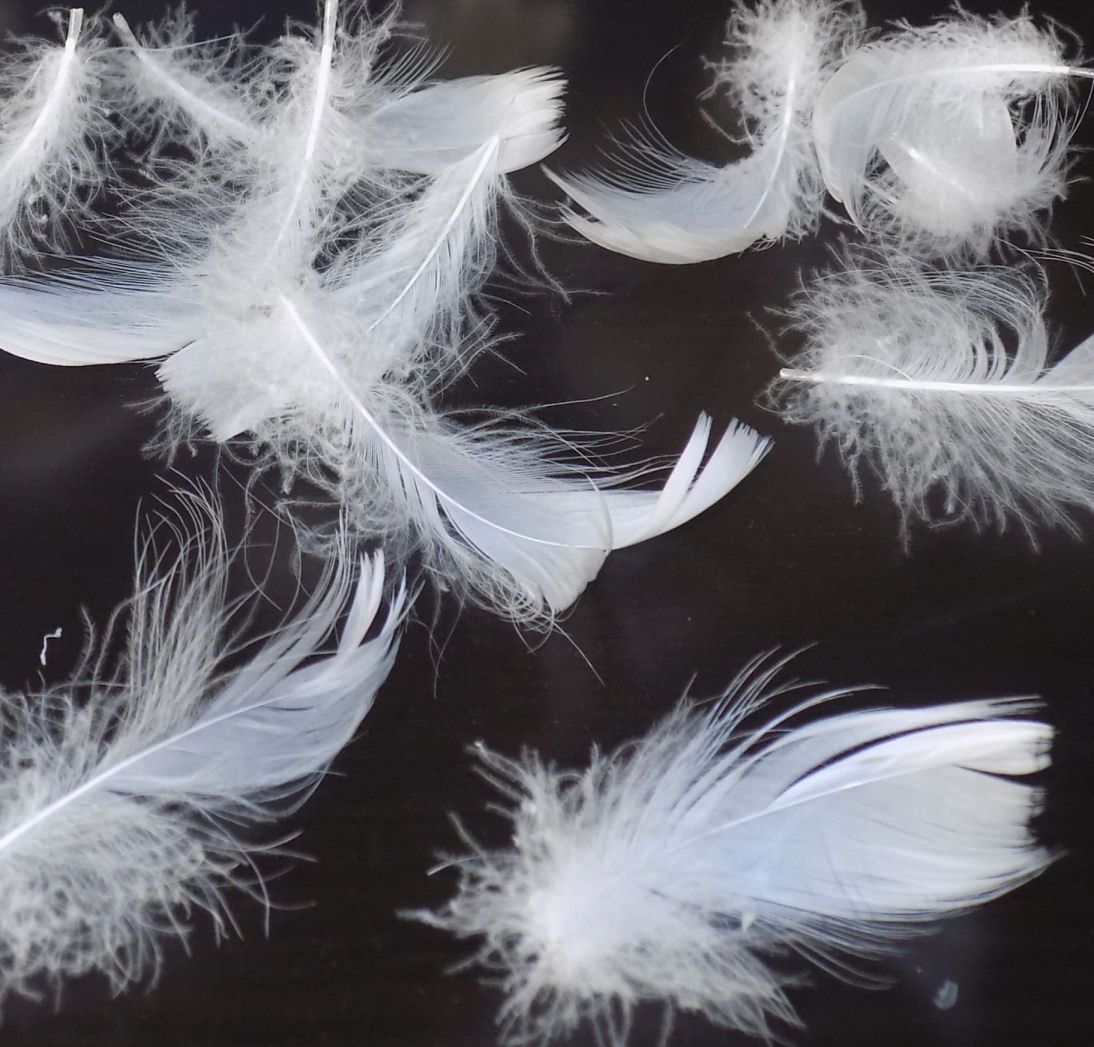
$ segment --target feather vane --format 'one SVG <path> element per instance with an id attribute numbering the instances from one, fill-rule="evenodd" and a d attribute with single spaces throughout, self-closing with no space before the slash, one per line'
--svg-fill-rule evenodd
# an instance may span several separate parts
<path id="1" fill-rule="evenodd" d="M 861 32 L 863 17 L 858 0 L 762 0 L 736 11 L 728 25 L 726 42 L 732 56 L 716 67 L 714 91 L 724 86 L 740 113 L 751 154 L 722 168 L 691 158 L 653 136 L 637 133 L 619 149 L 621 156 L 606 171 L 566 176 L 546 172 L 587 214 L 565 207 L 563 217 L 581 235 L 605 248 L 650 261 L 674 264 L 699 262 L 742 251 L 760 241 L 800 238 L 816 228 L 823 194 L 810 134 L 811 109 L 826 75 Z"/>

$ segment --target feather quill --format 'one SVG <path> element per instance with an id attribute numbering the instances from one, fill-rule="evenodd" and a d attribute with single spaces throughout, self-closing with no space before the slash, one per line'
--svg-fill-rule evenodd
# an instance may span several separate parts
<path id="1" fill-rule="evenodd" d="M 714 704 L 683 703 L 645 737 L 607 756 L 595 750 L 586 770 L 564 773 L 529 753 L 514 761 L 478 747 L 484 774 L 504 797 L 513 832 L 511 849 L 488 851 L 463 834 L 472 851 L 450 862 L 459 875 L 459 892 L 442 910 L 409 915 L 462 936 L 483 939 L 476 960 L 494 974 L 506 997 L 499 1016 L 505 1042 L 546 1043 L 588 1020 L 611 1047 L 626 1043 L 634 1006 L 651 999 L 701 1013 L 717 1024 L 773 1039 L 773 1023 L 797 1023 L 786 988 L 794 979 L 776 968 L 776 957 L 795 952 L 848 979 L 865 979 L 865 969 L 938 922 L 1003 894 L 1040 873 L 1054 856 L 1033 841 L 1027 824 L 1040 805 L 1039 791 L 1017 779 L 1046 768 L 1052 728 L 1026 718 L 1037 703 L 1019 699 L 972 701 L 920 709 L 870 709 L 810 718 L 850 692 L 825 693 L 772 716 L 755 732 L 745 722 L 792 689 L 772 683 L 776 669 L 755 661 Z"/>
<path id="2" fill-rule="evenodd" d="M 793 366 L 783 369 L 773 391 L 788 421 L 815 425 L 822 444 L 833 442 L 851 471 L 859 497 L 863 467 L 875 473 L 902 512 L 905 540 L 911 521 L 968 522 L 1001 530 L 1016 522 L 1033 538 L 1039 525 L 1058 525 L 1075 531 L 1074 511 L 1094 508 L 1094 339 L 1087 339 L 1058 361 L 1050 360 L 1050 338 L 1044 315 L 1044 288 L 1038 280 L 1020 270 L 930 271 L 908 260 L 870 266 L 852 255 L 846 269 L 827 275 L 802 291 L 789 309 L 790 325 L 805 336 L 805 346 Z"/>
<path id="3" fill-rule="evenodd" d="M 800 238 L 816 229 L 823 192 L 810 133 L 811 109 L 825 79 L 862 32 L 864 18 L 858 0 L 761 0 L 737 10 L 728 23 L 726 43 L 732 55 L 717 66 L 713 91 L 723 86 L 740 114 L 750 154 L 723 168 L 689 157 L 653 136 L 636 133 L 605 171 L 568 176 L 546 172 L 587 214 L 564 207 L 563 217 L 579 234 L 607 249 L 654 262 L 686 264 L 740 252 L 758 242 Z"/>
<path id="4" fill-rule="evenodd" d="M 300 804 L 336 754 L 353 736 L 391 667 L 407 599 L 400 589 L 382 622 L 375 622 L 383 598 L 384 568 L 379 554 L 362 562 L 356 582 L 344 561 L 332 566 L 301 610 L 257 644 L 240 644 L 225 591 L 228 558 L 222 533 L 214 523 L 211 536 L 198 534 L 183 542 L 179 560 L 172 565 L 148 543 L 138 566 L 135 594 L 125 609 L 127 640 L 118 668 L 107 670 L 104 654 L 90 653 L 71 681 L 26 696 L 4 695 L 0 755 L 0 999 L 12 993 L 34 997 L 47 984 L 57 991 L 66 979 L 98 971 L 116 991 L 157 972 L 166 939 L 185 936 L 192 910 L 207 910 L 219 935 L 233 927 L 225 892 L 232 886 L 258 893 L 253 857 L 270 847 L 250 840 L 241 827 L 266 821 Z M 324 646 L 342 614 L 346 617 L 336 646 Z M 192 516 L 213 512 L 199 503 Z"/>
<path id="5" fill-rule="evenodd" d="M 1008 233 L 1039 234 L 1044 210 L 1065 191 L 1069 141 L 1078 115 L 1072 101 L 1075 78 L 1091 78 L 1094 74 L 1066 57 L 1063 39 L 1053 27 L 1038 27 L 1026 12 L 1013 19 L 978 17 L 962 10 L 923 28 L 900 23 L 894 31 L 854 52 L 822 88 L 813 113 L 813 137 L 827 189 L 860 227 L 919 251 L 940 254 L 965 251 L 983 255 L 996 237 Z"/>

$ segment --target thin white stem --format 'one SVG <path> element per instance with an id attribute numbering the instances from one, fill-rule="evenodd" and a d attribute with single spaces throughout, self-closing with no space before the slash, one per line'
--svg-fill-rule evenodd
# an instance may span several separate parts
<path id="1" fill-rule="evenodd" d="M 501 147 L 501 138 L 495 135 L 482 147 L 480 158 L 456 206 L 437 236 L 431 248 L 403 288 L 366 331 L 370 333 L 395 310 L 410 292 L 440 251 L 452 229 L 467 207 L 485 172 L 498 155 Z"/>
<path id="2" fill-rule="evenodd" d="M 325 349 L 303 319 L 291 298 L 279 291 L 280 303 L 303 341 L 337 383 L 341 392 L 388 449 L 430 490 L 445 504 L 497 531 L 524 540 L 548 546 L 579 549 L 601 547 L 559 542 L 539 538 L 509 529 L 467 508 L 437 485 L 398 445 L 384 429 L 354 389 L 350 378 L 341 366 Z"/>
<path id="3" fill-rule="evenodd" d="M 58 65 L 55 79 L 47 97 L 25 137 L 0 168 L 0 179 L 6 176 L 9 170 L 17 164 L 25 153 L 37 147 L 41 139 L 45 136 L 69 86 L 76 57 L 76 49 L 84 18 L 84 10 L 70 9 L 68 27 L 61 60 Z"/>
<path id="4" fill-rule="evenodd" d="M 1088 384 L 1063 386 L 1046 383 L 972 382 L 944 381 L 889 377 L 878 377 L 819 371 L 814 372 L 785 368 L 780 370 L 779 375 L 782 380 L 814 384 L 835 384 L 858 387 L 900 389 L 909 391 L 948 392 L 972 395 L 1012 397 L 1026 397 L 1040 395 L 1056 397 L 1062 394 L 1094 393 L 1094 385 Z"/>
<path id="5" fill-rule="evenodd" d="M 295 220 L 306 189 L 310 181 L 329 93 L 337 24 L 338 0 L 325 0 L 323 22 L 323 32 L 315 85 L 315 97 L 301 164 L 286 213 L 273 245 L 275 249 L 280 245 Z"/>
<path id="6" fill-rule="evenodd" d="M 213 105 L 190 89 L 179 79 L 171 74 L 165 63 L 156 59 L 151 52 L 139 42 L 123 15 L 116 13 L 112 19 L 116 31 L 123 42 L 134 54 L 146 72 L 163 87 L 168 95 L 174 98 L 180 107 L 192 115 L 198 123 L 204 126 L 215 125 L 240 142 L 250 141 L 256 135 L 254 127 Z"/>

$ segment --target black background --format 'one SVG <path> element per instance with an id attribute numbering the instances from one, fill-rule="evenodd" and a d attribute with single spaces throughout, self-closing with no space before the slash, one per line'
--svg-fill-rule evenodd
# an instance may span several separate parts
<path id="1" fill-rule="evenodd" d="M 186 952 L 171 944 L 157 986 L 113 998 L 99 977 L 71 983 L 56 1010 L 51 1001 L 6 1003 L 0 1044 L 67 1045 L 489 1045 L 498 997 L 469 973 L 445 975 L 467 947 L 395 915 L 398 909 L 443 903 L 453 880 L 425 875 L 436 850 L 455 844 L 447 813 L 458 810 L 476 836 L 501 842 L 505 828 L 482 809 L 490 791 L 474 774 L 465 747 L 477 738 L 508 754 L 527 744 L 564 765 L 583 765 L 592 742 L 608 747 L 643 733 L 686 690 L 711 695 L 758 651 L 815 644 L 797 658 L 796 674 L 840 684 L 885 683 L 898 703 L 929 703 L 993 695 L 1041 694 L 1059 734 L 1043 832 L 1072 853 L 1036 882 L 920 943 L 893 970 L 897 985 L 882 993 L 847 987 L 821 974 L 792 997 L 808 1027 L 791 1042 L 846 1047 L 1087 1045 L 1094 970 L 1094 840 L 1091 829 L 1094 729 L 1094 521 L 1079 517 L 1087 542 L 1049 533 L 1037 554 L 1019 534 L 977 534 L 968 527 L 917 533 L 909 556 L 900 549 L 895 511 L 872 484 L 858 506 L 840 463 L 829 453 L 818 462 L 812 433 L 787 430 L 755 401 L 778 367 L 769 313 L 797 285 L 799 269 L 825 262 L 822 238 L 691 267 L 657 267 L 576 244 L 543 242 L 547 267 L 576 294 L 569 303 L 543 293 L 501 306 L 505 325 L 522 336 L 506 352 L 519 368 L 487 360 L 454 396 L 466 404 L 588 402 L 546 413 L 550 420 L 604 430 L 639 427 L 644 452 L 678 451 L 701 409 L 723 422 L 736 416 L 777 438 L 773 454 L 735 493 L 685 528 L 612 556 L 557 634 L 543 641 L 470 609 L 436 632 L 415 624 L 361 735 L 290 827 L 303 831 L 297 846 L 312 857 L 273 882 L 269 937 L 259 908 L 242 897 L 234 907 L 245 936 L 216 945 L 200 917 Z M 149 367 L 56 370 L 0 355 L 0 682 L 12 689 L 36 683 L 42 634 L 63 625 L 65 637 L 52 645 L 47 679 L 63 678 L 80 648 L 80 607 L 101 622 L 131 585 L 133 531 L 139 502 L 162 490 L 163 466 L 140 452 L 157 423 L 129 406 L 156 391 Z M 640 114 L 644 95 L 651 117 L 680 148 L 715 161 L 729 159 L 729 146 L 701 118 L 697 97 L 707 82 L 699 56 L 716 56 L 729 6 L 722 0 L 408 0 L 405 14 L 448 50 L 444 75 L 496 72 L 528 64 L 558 63 L 568 76 L 568 142 L 551 161 L 563 169 L 589 162 L 611 128 Z M 199 26 L 206 36 L 260 20 L 258 36 L 276 33 L 286 16 L 312 17 L 309 3 L 207 2 Z M 1090 277 L 1054 265 L 1051 312 L 1065 346 L 1091 333 Z M 1093 228 L 1091 187 L 1079 182 L 1053 218 L 1057 243 L 1075 249 Z M 1087 0 L 1047 0 L 1036 8 L 1094 41 L 1094 10 Z M 901 16 L 920 22 L 944 10 L 942 3 L 866 0 L 872 24 Z M 681 1046 L 745 1042 L 696 1018 L 681 1016 L 673 1040 Z M 7 0 L 0 7 L 0 27 L 20 33 L 40 26 L 33 3 Z M 654 1043 L 661 1014 L 641 1010 L 634 1043 Z M 525 172 L 518 185 L 540 200 L 557 195 L 539 172 Z M 960 987 L 956 1007 L 942 1012 L 931 1001 L 946 978 Z M 118 4 L 132 21 L 157 16 L 160 4 Z M 210 475 L 212 457 L 204 452 L 181 466 L 188 475 Z M 969 10 L 1017 13 L 1020 4 L 977 1 Z M 1078 142 L 1094 142 L 1089 120 Z M 1076 175 L 1094 172 L 1081 157 Z"/>

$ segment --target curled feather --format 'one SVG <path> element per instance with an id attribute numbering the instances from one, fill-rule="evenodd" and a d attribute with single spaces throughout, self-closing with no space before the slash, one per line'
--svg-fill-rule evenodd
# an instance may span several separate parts
<path id="1" fill-rule="evenodd" d="M 1013 19 L 980 17 L 961 11 L 923 28 L 900 23 L 892 32 L 853 53 L 823 87 L 813 113 L 813 137 L 827 189 L 860 227 L 925 253 L 985 252 L 996 237 L 1015 233 L 1039 237 L 1046 209 L 1065 191 L 1069 141 L 1079 114 L 1072 100 L 1076 79 L 1094 76 L 1066 55 L 1064 40 L 1054 28 L 1038 26 L 1026 12 Z"/>

